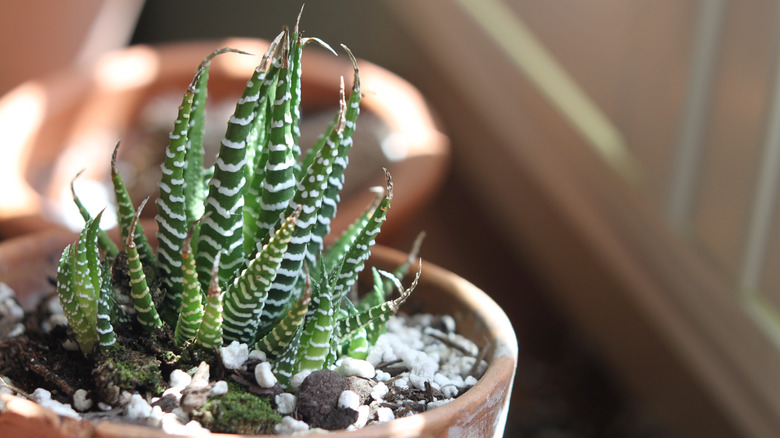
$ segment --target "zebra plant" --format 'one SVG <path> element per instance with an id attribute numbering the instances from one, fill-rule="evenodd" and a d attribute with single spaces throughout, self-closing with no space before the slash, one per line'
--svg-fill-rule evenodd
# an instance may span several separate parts
<path id="1" fill-rule="evenodd" d="M 173 349 L 201 348 L 210 350 L 235 340 L 266 352 L 282 385 L 296 373 L 331 366 L 340 353 L 363 357 L 367 341 L 374 338 L 416 285 L 420 270 L 410 288 L 404 290 L 399 281 L 411 262 L 392 274 L 375 270 L 375 291 L 355 304 L 347 298 L 387 215 L 393 195 L 392 177 L 385 171 L 386 183 L 371 206 L 327 249 L 323 243 L 337 208 L 361 97 L 358 66 L 350 50 L 342 46 L 354 65 L 354 80 L 347 98 L 342 77 L 339 109 L 326 133 L 304 154 L 298 143 L 301 93 L 301 59 L 303 46 L 314 41 L 333 51 L 319 39 L 302 37 L 296 27 L 292 33 L 285 29 L 272 43 L 246 85 L 228 125 L 213 168 L 204 168 L 203 135 L 210 61 L 216 56 L 238 50 L 220 49 L 205 57 L 185 93 L 168 143 L 159 186 L 156 253 L 149 244 L 138 220 L 145 201 L 135 210 L 117 168 L 115 147 L 111 165 L 123 249 L 118 248 L 99 227 L 102 213 L 92 218 L 73 192 L 86 224 L 77 241 L 64 250 L 58 268 L 57 287 L 60 299 L 80 349 L 85 355 L 112 348 L 118 341 L 114 329 L 120 324 L 135 324 L 151 334 L 169 327 L 173 332 Z M 129 292 L 129 304 L 121 306 L 123 291 Z M 397 288 L 399 297 L 388 300 L 386 295 Z"/>

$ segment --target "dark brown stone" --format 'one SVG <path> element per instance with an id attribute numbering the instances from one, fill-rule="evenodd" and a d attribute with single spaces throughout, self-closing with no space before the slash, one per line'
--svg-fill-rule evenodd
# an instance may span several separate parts
<path id="1" fill-rule="evenodd" d="M 349 389 L 349 383 L 348 379 L 335 372 L 328 370 L 314 371 L 302 382 L 297 399 L 296 409 L 301 419 L 313 427 L 318 427 L 328 430 L 337 430 L 345 428 L 357 420 L 358 412 L 352 409 L 341 409 L 337 404 L 342 391 Z"/>

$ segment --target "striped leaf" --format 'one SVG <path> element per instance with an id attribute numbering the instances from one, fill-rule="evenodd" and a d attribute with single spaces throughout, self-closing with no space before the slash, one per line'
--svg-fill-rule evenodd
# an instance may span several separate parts
<path id="1" fill-rule="evenodd" d="M 98 342 L 97 322 L 98 308 L 98 302 L 103 278 L 100 264 L 97 241 L 101 212 L 92 220 L 88 221 L 76 242 L 65 249 L 59 263 L 57 279 L 57 289 L 63 309 L 76 338 L 78 344 L 83 354 L 87 355 L 91 353 Z"/>
<path id="2" fill-rule="evenodd" d="M 111 177 L 115 195 L 117 207 L 117 217 L 122 241 L 127 239 L 130 227 L 135 215 L 135 210 L 130 197 L 123 180 L 117 168 L 117 156 L 119 144 L 118 141 L 113 151 L 111 161 Z M 156 257 L 152 248 L 149 244 L 143 229 L 140 224 L 136 225 L 134 239 L 138 247 L 144 264 L 154 268 L 157 264 Z"/>
<path id="3" fill-rule="evenodd" d="M 235 340 L 245 343 L 254 343 L 265 300 L 281 266 L 283 256 L 288 250 L 289 244 L 297 225 L 302 209 L 296 209 L 287 219 L 271 239 L 248 265 L 246 269 L 230 284 L 226 291 L 224 318 L 224 339 L 229 342 Z"/>
<path id="4" fill-rule="evenodd" d="M 396 287 L 399 293 L 399 297 L 393 300 L 390 300 L 360 312 L 351 314 L 346 318 L 337 321 L 335 332 L 335 337 L 338 338 L 340 343 L 347 341 L 359 330 L 368 326 L 372 323 L 377 324 L 381 324 L 387 322 L 390 318 L 408 298 L 417 286 L 421 273 L 421 261 L 414 279 L 409 288 L 404 289 L 399 280 L 391 274 L 380 270 L 380 274 L 391 280 Z"/>
<path id="5" fill-rule="evenodd" d="M 156 328 L 163 325 L 156 308 L 153 303 L 151 294 L 136 245 L 134 240 L 135 228 L 142 210 L 148 199 L 141 203 L 131 224 L 125 246 L 127 257 L 128 270 L 130 275 L 131 297 L 136 314 L 136 319 L 147 332 L 151 332 Z"/>
<path id="6" fill-rule="evenodd" d="M 281 354 L 288 344 L 294 340 L 296 334 L 303 323 L 308 312 L 312 294 L 311 277 L 307 275 L 306 287 L 303 296 L 298 300 L 295 303 L 285 316 L 271 331 L 255 344 L 255 348 L 265 352 L 270 357 L 275 357 Z"/>
<path id="7" fill-rule="evenodd" d="M 181 254 L 183 279 L 182 277 L 182 299 L 174 332 L 174 340 L 177 345 L 181 345 L 195 338 L 202 321 L 203 313 L 202 294 L 201 287 L 196 270 L 196 266 L 191 243 L 192 235 L 196 224 L 193 224 L 184 242 Z"/>
<path id="8" fill-rule="evenodd" d="M 325 144 L 297 184 L 296 191 L 288 209 L 301 208 L 300 218 L 287 250 L 283 257 L 280 269 L 274 283 L 269 291 L 259 329 L 259 335 L 263 336 L 276 324 L 280 321 L 287 308 L 293 294 L 296 283 L 303 277 L 303 261 L 307 258 L 310 266 L 314 264 L 315 255 L 307 253 L 313 227 L 317 220 L 318 214 L 328 179 L 333 169 L 333 160 L 338 154 L 338 150 L 344 125 L 344 101 L 342 100 L 341 122 L 335 126 Z"/>
<path id="9" fill-rule="evenodd" d="M 208 350 L 222 346 L 223 342 L 222 324 L 223 320 L 223 308 L 222 304 L 223 298 L 218 275 L 221 253 L 217 253 L 212 267 L 207 297 L 202 319 L 196 337 L 196 344 Z"/>
<path id="10" fill-rule="evenodd" d="M 336 297 L 344 297 L 355 282 L 359 273 L 364 269 L 365 263 L 368 259 L 376 237 L 379 233 L 384 222 L 393 197 L 393 186 L 392 179 L 388 171 L 385 168 L 386 184 L 384 196 L 374 210 L 365 228 L 363 228 L 346 253 L 340 268 L 338 281 L 336 282 L 335 289 Z"/>
<path id="11" fill-rule="evenodd" d="M 116 304 L 113 294 L 113 288 L 110 281 L 110 270 L 106 259 L 103 266 L 103 277 L 100 290 L 96 329 L 98 336 L 98 341 L 101 349 L 105 349 L 115 344 L 116 340 L 111 320 L 113 309 Z"/>
<path id="12" fill-rule="evenodd" d="M 246 151 L 249 137 L 256 116 L 255 107 L 260 97 L 260 93 L 266 72 L 260 65 L 256 68 L 236 106 L 235 110 L 229 121 L 225 135 L 221 142 L 214 168 L 214 173 L 209 183 L 209 189 L 205 204 L 205 217 L 201 223 L 196 259 L 201 283 L 205 290 L 208 286 L 205 282 L 217 253 L 222 252 L 218 278 L 221 283 L 227 283 L 244 262 L 243 231 L 243 211 L 247 161 Z"/>
<path id="13" fill-rule="evenodd" d="M 344 117 L 344 126 L 338 149 L 338 155 L 333 160 L 333 169 L 328 179 L 328 185 L 325 191 L 316 223 L 313 228 L 310 246 L 308 254 L 319 254 L 323 249 L 324 238 L 330 231 L 331 222 L 336 215 L 338 202 L 340 201 L 340 193 L 345 183 L 345 171 L 348 164 L 348 155 L 353 143 L 352 138 L 359 114 L 361 97 L 359 73 L 355 57 L 346 46 L 342 46 L 346 51 L 352 61 L 354 72 L 353 84 Z"/>
<path id="14" fill-rule="evenodd" d="M 118 254 L 119 250 L 118 246 L 113 241 L 104 230 L 98 230 L 98 246 L 108 257 L 113 258 Z M 75 192 L 74 182 L 83 171 L 83 170 L 76 174 L 76 175 L 71 181 L 70 186 L 73 200 L 85 222 L 92 220 L 92 218 L 89 212 Z"/>
<path id="15" fill-rule="evenodd" d="M 260 192 L 252 197 L 256 200 L 256 223 L 253 227 L 255 234 L 253 239 L 257 250 L 267 242 L 286 211 L 295 191 L 296 185 L 294 170 L 296 163 L 292 133 L 291 98 L 290 88 L 291 74 L 289 62 L 289 49 L 288 34 L 284 32 L 284 39 L 278 66 L 278 75 L 271 105 L 268 143 L 263 170 L 255 173 L 262 173 L 262 179 L 255 177 L 252 185 Z"/>

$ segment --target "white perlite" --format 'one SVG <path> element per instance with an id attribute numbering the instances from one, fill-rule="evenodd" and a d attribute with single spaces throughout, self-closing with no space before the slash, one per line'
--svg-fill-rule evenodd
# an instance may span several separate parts
<path id="1" fill-rule="evenodd" d="M 307 376 L 312 373 L 312 370 L 304 370 L 292 376 L 289 383 L 290 389 L 296 392 L 299 390 L 300 386 Z"/>
<path id="2" fill-rule="evenodd" d="M 216 382 L 210 391 L 209 394 L 210 397 L 214 397 L 223 395 L 227 393 L 229 389 L 227 382 L 222 380 Z"/>
<path id="3" fill-rule="evenodd" d="M 302 421 L 296 420 L 290 416 L 286 416 L 282 418 L 281 423 L 277 424 L 274 429 L 277 434 L 288 435 L 309 430 L 309 425 Z"/>
<path id="4" fill-rule="evenodd" d="M 265 388 L 270 388 L 274 386 L 277 382 L 277 377 L 272 373 L 271 363 L 267 362 L 262 362 L 257 364 L 254 372 L 256 381 L 260 387 Z"/>
<path id="5" fill-rule="evenodd" d="M 376 412 L 377 416 L 377 420 L 380 422 L 385 422 L 393 420 L 395 417 L 393 412 L 391 408 L 385 407 L 379 407 Z"/>
<path id="6" fill-rule="evenodd" d="M 297 401 L 297 397 L 293 394 L 289 393 L 278 394 L 275 398 L 275 402 L 277 405 L 277 410 L 280 414 L 284 415 L 288 415 L 292 413 L 295 407 Z"/>
<path id="7" fill-rule="evenodd" d="M 357 409 L 358 415 L 357 420 L 353 424 L 348 427 L 348 430 L 356 430 L 364 427 L 367 423 L 369 418 L 370 412 L 370 406 L 366 405 L 362 405 Z"/>
<path id="8" fill-rule="evenodd" d="M 339 408 L 346 409 L 351 409 L 357 411 L 360 406 L 360 396 L 353 391 L 349 390 L 346 390 L 341 393 L 339 397 L 338 404 Z"/>
<path id="9" fill-rule="evenodd" d="M 126 407 L 126 413 L 129 418 L 134 419 L 143 419 L 151 416 L 152 408 L 141 395 L 137 394 L 133 394 L 130 399 L 130 401 Z"/>
<path id="10" fill-rule="evenodd" d="M 369 361 L 352 358 L 347 356 L 341 358 L 336 361 L 336 371 L 340 374 L 347 377 L 354 376 L 364 378 L 372 378 L 377 373 L 374 367 Z"/>
<path id="11" fill-rule="evenodd" d="M 220 355 L 225 368 L 232 370 L 239 369 L 245 363 L 249 356 L 248 344 L 239 343 L 238 341 L 234 341 L 228 346 L 219 348 Z"/>
<path id="12" fill-rule="evenodd" d="M 370 395 L 373 400 L 382 400 L 388 393 L 389 389 L 386 384 L 382 382 L 378 382 L 372 389 Z"/>
<path id="13" fill-rule="evenodd" d="M 267 360 L 267 356 L 265 352 L 261 350 L 255 350 L 257 349 L 250 351 L 248 358 L 248 359 L 255 360 L 265 361 Z"/>
<path id="14" fill-rule="evenodd" d="M 73 396 L 73 408 L 79 412 L 83 412 L 87 411 L 93 407 L 93 401 L 89 397 L 89 395 L 87 391 L 83 389 L 78 389 Z"/>
<path id="15" fill-rule="evenodd" d="M 32 400 L 41 405 L 42 407 L 50 409 L 59 415 L 77 419 L 80 418 L 79 414 L 69 405 L 61 403 L 51 398 L 51 393 L 44 389 L 38 387 L 31 395 Z"/>
<path id="16" fill-rule="evenodd" d="M 176 369 L 171 372 L 169 379 L 169 386 L 173 388 L 184 388 L 188 386 L 192 381 L 192 377 L 188 374 L 180 369 Z"/>

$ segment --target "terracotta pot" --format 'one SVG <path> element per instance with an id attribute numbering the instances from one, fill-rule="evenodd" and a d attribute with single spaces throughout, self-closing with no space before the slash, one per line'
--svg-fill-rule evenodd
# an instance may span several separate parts
<path id="1" fill-rule="evenodd" d="M 415 312 L 447 313 L 453 316 L 457 322 L 459 332 L 476 342 L 481 347 L 489 344 L 488 369 L 475 386 L 447 405 L 427 412 L 364 428 L 358 431 L 330 433 L 330 437 L 502 437 L 517 360 L 517 341 L 511 323 L 501 308 L 484 293 L 470 283 L 454 274 L 425 262 L 420 284 L 408 302 L 404 304 L 404 311 Z M 14 289 L 22 306 L 29 310 L 44 295 L 53 291 L 48 279 L 54 275 L 62 248 L 77 238 L 74 233 L 59 231 L 47 231 L 16 238 L 0 243 L 0 280 Z M 103 438 L 136 437 L 160 438 L 169 436 L 156 429 L 105 422 L 97 423 L 83 422 L 58 416 L 30 401 L 7 395 L 0 395 L 0 435 L 5 436 L 54 438 L 63 437 L 99 437 Z M 397 266 L 406 256 L 389 248 L 379 246 L 374 249 L 370 264 L 387 269 Z"/>
<path id="2" fill-rule="evenodd" d="M 91 69 L 63 71 L 42 80 L 25 83 L 0 99 L 0 194 L 0 238 L 47 227 L 47 222 L 62 224 L 70 217 L 74 228 L 80 228 L 81 222 L 71 201 L 69 182 L 79 171 L 85 170 L 76 183 L 83 199 L 98 199 L 92 207 L 97 211 L 113 200 L 109 177 L 110 155 L 116 142 L 121 140 L 120 155 L 121 170 L 136 203 L 148 195 L 156 195 L 159 167 L 182 94 L 203 57 L 215 49 L 228 46 L 244 50 L 258 56 L 231 54 L 219 56 L 213 63 L 209 92 L 211 103 L 208 114 L 226 113 L 206 126 L 216 145 L 224 132 L 227 118 L 268 43 L 251 39 L 231 39 L 219 41 L 180 43 L 155 47 L 136 46 L 104 56 Z M 383 185 L 383 166 L 389 169 L 395 180 L 394 224 L 384 235 L 393 235 L 392 227 L 403 227 L 403 219 L 427 201 L 442 181 L 448 165 L 449 147 L 447 138 L 436 127 L 430 111 L 418 91 L 404 80 L 377 66 L 361 61 L 359 67 L 364 97 L 341 207 L 333 229 L 343 229 L 375 196 L 364 189 L 369 185 Z M 348 88 L 352 79 L 352 68 L 345 54 L 338 57 L 313 47 L 305 50 L 302 83 L 303 132 L 302 147 L 310 146 L 337 110 L 339 77 L 343 75 Z M 149 203 L 145 216 L 154 216 L 154 203 Z"/>

